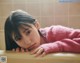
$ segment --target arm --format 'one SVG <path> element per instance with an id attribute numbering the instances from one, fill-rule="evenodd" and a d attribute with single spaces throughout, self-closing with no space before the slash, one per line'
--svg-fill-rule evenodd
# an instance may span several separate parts
<path id="1" fill-rule="evenodd" d="M 79 33 L 80 30 L 75 30 L 71 28 L 64 27 L 60 26 L 55 26 L 57 27 L 53 27 L 48 31 L 47 36 L 48 41 L 52 41 L 51 42 L 44 44 L 43 44 L 34 51 L 33 50 L 33 54 L 36 54 L 37 56 L 41 55 L 42 56 L 49 53 L 62 52 L 67 52 L 80 53 L 80 37 L 79 39 L 80 35 L 80 31 Z"/>
<path id="2" fill-rule="evenodd" d="M 78 38 L 73 40 L 69 39 L 64 39 L 60 41 L 58 41 L 51 43 L 43 44 L 39 47 L 33 51 L 32 50 L 32 54 L 35 54 L 35 56 L 45 56 L 46 54 L 60 52 L 67 52 L 80 53 L 80 38 Z"/>
<path id="3" fill-rule="evenodd" d="M 56 41 L 46 44 L 41 45 L 40 47 L 44 48 L 44 49 L 46 53 L 53 52 L 73 52 L 80 53 L 80 30 L 78 29 L 74 29 L 66 27 L 61 26 L 57 26 L 53 28 L 51 29 L 53 30 L 49 30 L 53 32 L 49 34 L 49 38 L 50 36 L 50 34 L 54 36 L 52 39 L 55 39 Z M 51 39 L 51 38 L 50 37 L 50 39 Z"/>
<path id="4" fill-rule="evenodd" d="M 61 41 L 57 41 L 53 43 L 45 44 L 44 44 L 39 47 L 42 47 L 46 53 L 50 53 L 61 52 L 67 52 L 80 53 L 80 42 L 76 42 L 76 41 L 69 39 L 64 39 Z M 78 40 L 80 41 L 80 39 Z"/>

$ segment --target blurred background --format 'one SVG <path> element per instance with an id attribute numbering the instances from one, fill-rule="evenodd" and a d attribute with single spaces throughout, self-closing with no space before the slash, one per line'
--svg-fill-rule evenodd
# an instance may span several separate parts
<path id="1" fill-rule="evenodd" d="M 7 17 L 9 16 L 10 12 L 18 9 L 21 9 L 29 13 L 40 22 L 41 26 L 41 27 L 45 27 L 53 25 L 61 25 L 69 27 L 78 28 L 80 28 L 80 3 L 78 2 L 63 2 L 63 0 L 62 1 L 60 0 L 0 0 L 0 49 L 5 49 L 5 45 L 4 32 L 4 24 Z"/>

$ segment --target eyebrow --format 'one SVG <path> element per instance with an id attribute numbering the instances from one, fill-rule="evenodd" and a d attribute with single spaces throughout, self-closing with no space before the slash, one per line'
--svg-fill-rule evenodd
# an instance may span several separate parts
<path id="1" fill-rule="evenodd" d="M 26 30 L 30 30 L 27 28 L 26 29 L 25 28 L 23 32 L 28 31 Z"/>
<path id="2" fill-rule="evenodd" d="M 31 25 L 25 24 L 25 26 L 30 27 L 28 28 L 23 27 L 24 31 L 22 32 L 28 31 L 26 30 L 30 30 L 28 29 L 33 27 L 29 26 Z"/>
<path id="3" fill-rule="evenodd" d="M 25 28 L 25 27 L 22 26 L 22 28 L 25 30 L 23 31 L 24 33 L 27 29 L 28 31 L 30 27 L 31 28 L 32 28 L 31 25 L 21 22 L 19 22 L 23 24 L 22 25 L 29 27 L 29 28 Z"/>

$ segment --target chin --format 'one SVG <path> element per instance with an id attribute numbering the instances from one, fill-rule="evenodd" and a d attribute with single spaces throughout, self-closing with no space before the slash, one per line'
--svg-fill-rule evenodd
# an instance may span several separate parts
<path id="1" fill-rule="evenodd" d="M 40 44 L 36 44 L 36 48 L 40 46 Z"/>

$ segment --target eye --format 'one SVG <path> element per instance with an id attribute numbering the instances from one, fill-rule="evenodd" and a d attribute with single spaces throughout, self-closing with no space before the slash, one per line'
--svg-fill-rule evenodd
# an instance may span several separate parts
<path id="1" fill-rule="evenodd" d="M 26 35 L 28 35 L 32 32 L 29 30 L 27 32 L 26 30 Z"/>
<path id="2" fill-rule="evenodd" d="M 16 35 L 15 38 L 16 41 L 20 40 L 22 38 Z"/>

